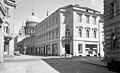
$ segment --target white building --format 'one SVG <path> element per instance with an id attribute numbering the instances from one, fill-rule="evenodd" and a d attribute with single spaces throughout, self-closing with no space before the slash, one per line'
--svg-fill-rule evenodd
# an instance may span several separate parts
<path id="1" fill-rule="evenodd" d="M 100 38 L 103 38 L 98 36 L 100 36 L 100 29 L 99 25 L 101 25 L 101 23 L 99 22 L 101 18 L 101 16 L 100 12 L 86 7 L 82 7 L 78 5 L 67 5 L 69 6 L 62 7 L 57 10 L 49 16 L 36 26 L 35 44 L 36 50 L 37 52 L 38 50 L 39 54 L 56 55 L 61 55 L 65 54 L 65 50 L 67 54 L 70 54 L 74 56 L 97 56 L 100 51 L 101 48 L 99 47 L 100 43 Z"/>
<path id="2" fill-rule="evenodd" d="M 3 50 L 3 53 L 1 54 L 7 55 L 5 54 L 9 55 L 13 55 L 14 53 L 14 36 L 15 38 L 14 31 L 14 22 L 13 24 L 14 16 L 14 10 L 16 6 L 16 3 L 15 2 L 17 1 L 13 0 L 0 0 L 0 8 L 4 16 L 5 17 L 1 17 L 0 15 L 0 17 L 3 21 L 2 22 L 2 30 L 1 34 L 4 34 L 0 36 L 3 36 L 3 40 L 5 40 L 1 43 L 4 43 L 3 46 L 4 44 L 3 48 L 1 47 L 0 49 L 4 49 Z"/>

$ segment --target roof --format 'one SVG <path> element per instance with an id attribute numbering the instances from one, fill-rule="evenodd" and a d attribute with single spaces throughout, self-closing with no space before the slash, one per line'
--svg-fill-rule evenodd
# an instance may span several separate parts
<path id="1" fill-rule="evenodd" d="M 77 4 L 73 5 L 68 5 L 60 8 L 63 9 L 61 8 L 65 9 L 64 8 L 74 7 L 87 10 L 92 11 L 99 13 L 101 12 L 98 11 L 87 7 L 83 7 Z"/>
<path id="2" fill-rule="evenodd" d="M 32 12 L 32 16 L 28 17 L 26 21 L 26 25 L 29 25 L 29 23 L 39 23 L 40 21 L 34 14 L 34 12 Z"/>

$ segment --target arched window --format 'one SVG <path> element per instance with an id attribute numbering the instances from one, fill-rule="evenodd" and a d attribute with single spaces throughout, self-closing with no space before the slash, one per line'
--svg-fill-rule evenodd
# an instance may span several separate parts
<path id="1" fill-rule="evenodd" d="M 93 33 L 95 39 L 96 37 L 96 30 L 94 30 L 94 35 Z"/>
<path id="2" fill-rule="evenodd" d="M 89 30 L 87 28 L 86 33 L 87 38 L 89 38 Z"/>
<path id="3" fill-rule="evenodd" d="M 71 30 L 67 29 L 65 31 L 65 36 L 70 36 L 70 31 Z"/>
<path id="4" fill-rule="evenodd" d="M 82 37 L 82 29 L 79 29 L 79 36 Z"/>

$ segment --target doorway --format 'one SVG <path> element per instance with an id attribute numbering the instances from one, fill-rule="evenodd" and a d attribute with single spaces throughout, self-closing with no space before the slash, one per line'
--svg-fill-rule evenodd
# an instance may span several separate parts
<path id="1" fill-rule="evenodd" d="M 70 54 L 70 44 L 65 44 L 65 48 L 66 54 Z"/>

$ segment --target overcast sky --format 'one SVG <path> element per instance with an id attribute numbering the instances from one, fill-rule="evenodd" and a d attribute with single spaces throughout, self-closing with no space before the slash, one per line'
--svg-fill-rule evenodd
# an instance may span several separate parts
<path id="1" fill-rule="evenodd" d="M 35 16 L 38 17 L 39 20 L 41 21 L 46 18 L 47 9 L 48 10 L 50 15 L 52 13 L 60 7 L 67 6 L 65 5 L 74 4 L 72 5 L 78 4 L 83 7 L 87 7 L 100 11 L 102 14 L 103 12 L 103 0 L 16 0 L 17 6 L 15 9 L 14 22 L 14 28 L 15 26 L 14 30 L 16 30 L 13 32 L 17 33 L 18 33 L 18 32 L 22 25 L 22 23 L 25 23 L 26 19 L 32 15 L 32 11 L 34 8 L 35 14 Z"/>

